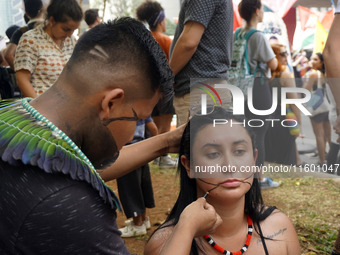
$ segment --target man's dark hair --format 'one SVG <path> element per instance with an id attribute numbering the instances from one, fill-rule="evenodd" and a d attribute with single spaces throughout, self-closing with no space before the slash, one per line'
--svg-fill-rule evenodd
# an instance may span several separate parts
<path id="1" fill-rule="evenodd" d="M 12 36 L 16 30 L 20 28 L 19 26 L 15 25 L 11 25 L 11 26 L 7 28 L 5 32 L 7 37 L 8 37 L 10 40 Z"/>
<path id="2" fill-rule="evenodd" d="M 34 18 L 34 17 L 38 16 L 39 12 L 42 10 L 43 6 L 42 0 L 24 0 L 25 11 L 30 18 Z"/>
<path id="3" fill-rule="evenodd" d="M 96 20 L 99 17 L 98 12 L 100 10 L 96 9 L 89 9 L 85 11 L 84 19 L 88 26 L 92 25 Z"/>
<path id="4" fill-rule="evenodd" d="M 82 20 L 83 16 L 83 13 L 81 8 L 76 0 L 51 0 L 50 4 L 47 9 L 47 20 L 51 17 L 53 17 L 56 22 L 58 22 L 63 23 L 69 21 L 67 20 L 72 20 L 77 22 Z"/>
<path id="5" fill-rule="evenodd" d="M 159 88 L 165 99 L 171 99 L 173 91 L 172 85 L 173 75 L 164 52 L 160 47 L 153 37 L 150 31 L 148 31 L 142 23 L 132 18 L 124 17 L 98 25 L 91 29 L 80 37 L 75 47 L 72 55 L 65 68 L 67 70 L 71 70 L 75 67 L 88 65 L 91 68 L 96 67 L 97 70 L 110 68 L 114 72 L 119 72 L 123 71 L 128 72 L 134 68 L 146 76 L 151 81 L 151 88 L 142 88 L 144 92 L 151 91 L 155 92 Z M 135 90 L 135 94 L 139 93 Z"/>
<path id="6" fill-rule="evenodd" d="M 239 13 L 241 17 L 242 18 L 247 22 L 249 22 L 255 13 L 257 9 L 260 9 L 262 5 L 261 0 L 243 0 L 239 3 L 238 7 Z"/>

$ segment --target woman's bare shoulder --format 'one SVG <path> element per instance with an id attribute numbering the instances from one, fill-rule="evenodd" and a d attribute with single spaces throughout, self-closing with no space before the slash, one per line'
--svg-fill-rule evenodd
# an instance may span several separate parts
<path id="1" fill-rule="evenodd" d="M 158 229 L 154 232 L 149 240 L 146 245 L 144 251 L 144 255 L 153 255 L 160 254 L 161 251 L 167 240 L 170 236 L 172 234 L 174 226 L 169 226 L 167 227 L 162 227 Z"/>
<path id="2" fill-rule="evenodd" d="M 274 226 L 284 226 L 288 223 L 292 223 L 291 222 L 287 215 L 279 210 L 280 209 L 275 209 L 263 222 L 263 223 Z"/>
<path id="3" fill-rule="evenodd" d="M 275 250 L 276 248 L 280 247 L 286 250 L 288 254 L 300 254 L 300 248 L 298 238 L 294 227 L 291 221 L 286 214 L 277 209 L 275 209 L 266 219 L 262 221 L 260 225 L 263 231 L 263 235 L 270 240 L 271 239 L 276 241 L 268 243 L 268 246 Z M 283 241 L 281 242 L 275 242 L 277 241 Z"/>
<path id="4" fill-rule="evenodd" d="M 281 78 L 294 78 L 293 72 L 292 74 L 288 69 L 287 67 L 282 73 L 281 76 Z"/>

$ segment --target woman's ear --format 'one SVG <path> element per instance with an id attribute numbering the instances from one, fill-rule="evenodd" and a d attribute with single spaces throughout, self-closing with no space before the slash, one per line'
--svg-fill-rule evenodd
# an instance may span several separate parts
<path id="1" fill-rule="evenodd" d="M 186 170 L 188 176 L 190 179 L 190 160 L 184 155 L 182 155 L 180 159 L 181 160 L 181 164 L 183 165 Z"/>
<path id="2" fill-rule="evenodd" d="M 258 156 L 258 151 L 255 147 L 253 155 L 254 160 L 255 164 Z"/>

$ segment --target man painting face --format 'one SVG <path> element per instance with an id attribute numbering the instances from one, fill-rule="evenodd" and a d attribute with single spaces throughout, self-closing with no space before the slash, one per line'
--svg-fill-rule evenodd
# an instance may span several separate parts
<path id="1" fill-rule="evenodd" d="M 62 90 L 68 91 L 79 96 L 79 106 L 82 110 L 82 114 L 87 114 L 76 125 L 80 125 L 82 132 L 81 136 L 76 130 L 70 128 L 71 138 L 79 141 L 81 149 L 96 168 L 103 168 L 114 162 L 118 155 L 118 151 L 126 144 L 132 140 L 137 121 L 148 118 L 151 114 L 154 107 L 162 96 L 164 102 L 172 96 L 172 73 L 169 67 L 165 54 L 154 39 L 149 31 L 145 29 L 141 23 L 131 19 L 129 27 L 121 20 L 113 25 L 109 24 L 101 24 L 90 30 L 83 36 L 79 40 L 61 78 L 67 78 L 59 83 Z M 100 40 L 103 36 L 106 40 Z"/>

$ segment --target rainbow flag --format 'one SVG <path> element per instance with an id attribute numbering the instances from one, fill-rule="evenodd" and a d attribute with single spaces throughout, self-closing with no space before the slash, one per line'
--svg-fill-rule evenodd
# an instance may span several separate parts
<path id="1" fill-rule="evenodd" d="M 321 21 L 317 21 L 316 24 L 315 29 L 314 46 L 314 53 L 321 52 L 323 52 L 323 50 L 325 47 L 328 35 L 328 33 L 321 23 L 319 22 Z"/>

